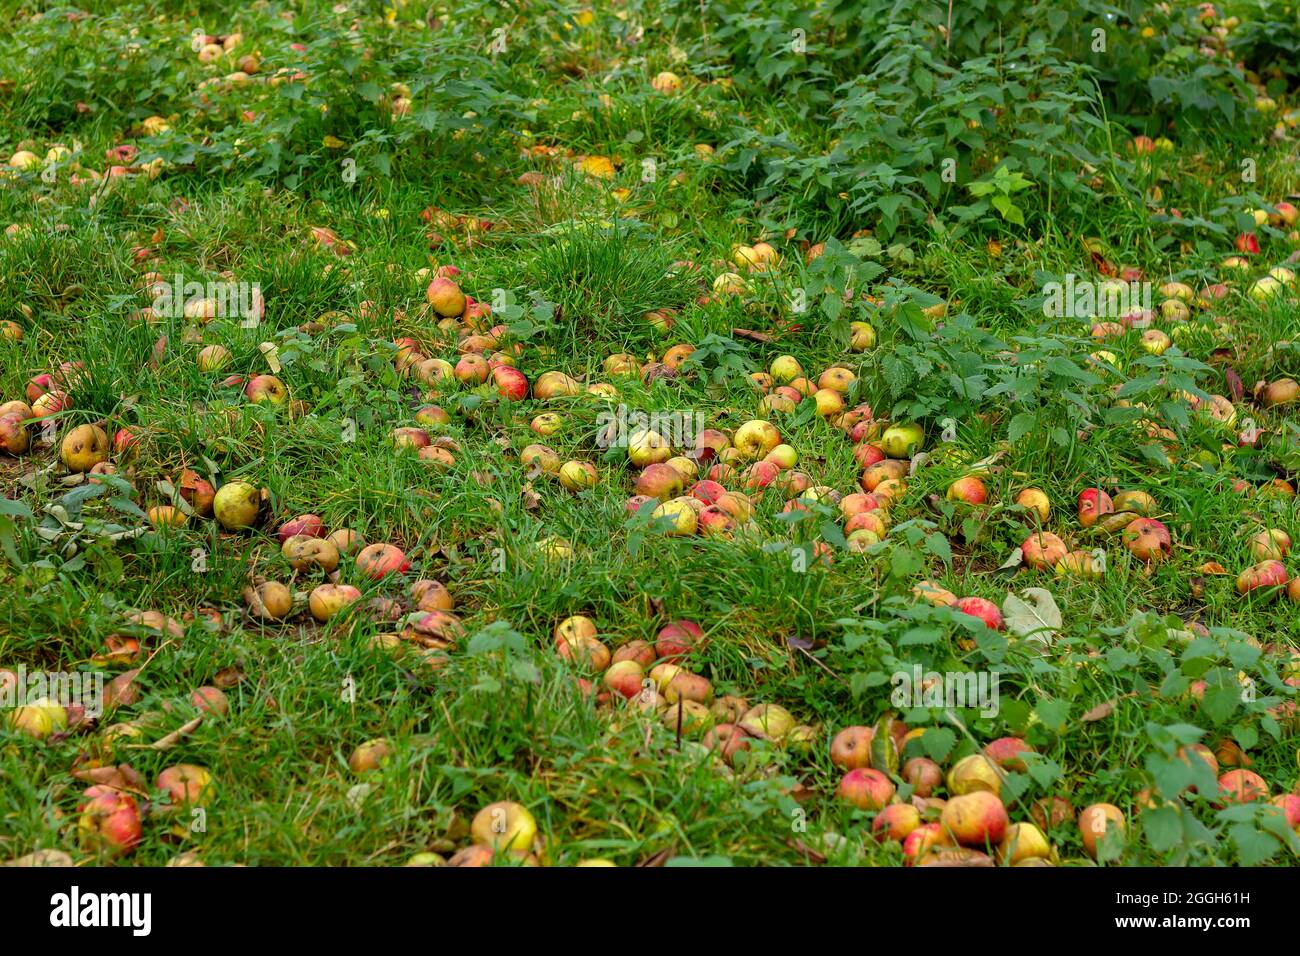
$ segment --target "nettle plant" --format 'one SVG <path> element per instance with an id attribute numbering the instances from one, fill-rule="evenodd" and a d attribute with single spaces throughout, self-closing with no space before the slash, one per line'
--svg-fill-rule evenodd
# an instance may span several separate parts
<path id="1" fill-rule="evenodd" d="M 1077 117 L 1093 107 L 1087 68 L 1056 56 L 1041 36 L 1031 37 L 1024 46 L 1006 45 L 959 62 L 916 23 L 889 25 L 869 49 L 859 37 L 839 41 L 859 55 L 828 103 L 825 86 L 785 82 L 777 95 L 800 116 L 818 109 L 830 125 L 814 124 L 811 139 L 786 126 L 771 134 L 748 123 L 734 127 L 727 168 L 752 179 L 760 199 L 777 199 L 791 206 L 822 205 L 843 215 L 877 219 L 879 235 L 890 237 L 904 225 L 922 223 L 933 209 L 943 207 L 964 194 L 962 187 L 992 172 L 1006 160 L 1027 179 L 1057 173 L 1061 189 L 1076 188 L 1070 142 L 1082 142 L 1090 132 Z M 849 60 L 843 48 L 826 46 L 823 39 L 794 76 L 817 75 L 825 58 Z M 793 53 L 772 54 L 784 66 Z"/>
<path id="2" fill-rule="evenodd" d="M 487 5 L 436 29 L 363 36 L 349 29 L 347 21 L 313 25 L 299 37 L 291 30 L 285 40 L 300 39 L 304 50 L 279 58 L 281 72 L 257 82 L 236 81 L 215 74 L 189 95 L 185 118 L 173 128 L 142 140 L 142 152 L 177 167 L 234 172 L 293 188 L 312 180 L 351 184 L 373 177 L 393 177 L 401 164 L 409 177 L 440 167 L 488 171 L 511 154 L 514 137 L 507 131 L 525 126 L 526 85 L 512 89 L 511 64 L 529 48 L 524 34 L 494 55 L 482 40 L 491 34 L 493 19 L 473 14 L 489 10 Z M 266 29 L 284 33 L 284 23 Z"/>

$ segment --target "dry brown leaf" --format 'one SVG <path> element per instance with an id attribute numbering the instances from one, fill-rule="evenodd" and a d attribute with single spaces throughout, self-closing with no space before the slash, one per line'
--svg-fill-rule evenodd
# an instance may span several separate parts
<path id="1" fill-rule="evenodd" d="M 636 864 L 637 867 L 664 867 L 668 861 L 675 855 L 675 847 L 670 847 L 656 853 L 650 857 Z"/>
<path id="2" fill-rule="evenodd" d="M 184 737 L 197 728 L 202 722 L 202 716 L 192 719 L 175 731 L 166 735 L 148 746 L 151 750 L 164 751 L 172 748 Z"/>

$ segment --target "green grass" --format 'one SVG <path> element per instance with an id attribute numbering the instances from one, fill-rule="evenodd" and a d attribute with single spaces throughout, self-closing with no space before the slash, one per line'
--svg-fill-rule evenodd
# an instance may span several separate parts
<path id="1" fill-rule="evenodd" d="M 1269 480 L 1297 481 L 1297 406 L 1261 407 L 1254 383 L 1300 376 L 1293 288 L 1262 304 L 1246 288 L 1297 248 L 1286 229 L 1265 229 L 1248 279 L 1223 271 L 1244 212 L 1297 192 L 1294 131 L 1237 99 L 1238 122 L 1225 122 L 1107 80 L 1106 116 L 1065 68 L 1025 81 L 1038 97 L 1079 95 L 1093 118 L 1052 137 L 1000 126 L 981 93 L 926 110 L 906 145 L 889 130 L 903 106 L 868 106 L 840 86 L 884 55 L 829 24 L 814 84 L 781 84 L 762 72 L 765 53 L 701 32 L 698 4 L 632 3 L 645 40 L 627 45 L 623 13 L 598 4 L 588 25 L 570 3 L 522 18 L 495 60 L 483 48 L 502 12 L 474 2 L 436 32 L 404 3 L 392 28 L 375 4 L 337 15 L 323 2 L 247 11 L 157 3 L 88 5 L 83 23 L 21 7 L 0 50 L 0 154 L 77 145 L 53 181 L 7 169 L 1 188 L 0 311 L 24 336 L 0 341 L 0 401 L 23 399 L 30 378 L 78 362 L 54 441 L 0 460 L 0 668 L 123 671 L 98 659 L 115 635 L 142 639 L 136 699 L 71 732 L 38 740 L 0 723 L 0 859 L 54 847 L 89 862 L 159 866 L 190 850 L 209 865 L 400 865 L 424 850 L 449 857 L 469 844 L 472 818 L 493 801 L 518 800 L 538 819 L 540 862 L 687 860 L 778 865 L 900 865 L 900 845 L 870 839 L 871 814 L 839 800 L 829 741 L 841 729 L 894 717 L 928 732 L 903 751 L 948 765 L 1002 735 L 1026 738 L 1041 755 L 1002 784 L 1013 822 L 1046 797 L 1121 807 L 1129 836 L 1100 855 L 1119 865 L 1294 863 L 1300 842 L 1260 806 L 1220 809 L 1171 756 L 1180 744 L 1236 742 L 1276 796 L 1297 788 L 1294 707 L 1297 603 L 1234 590 L 1252 532 L 1271 527 L 1300 538 L 1296 498 L 1267 492 Z M 788 516 L 779 487 L 754 495 L 754 521 L 731 538 L 673 537 L 623 507 L 637 473 L 622 451 L 597 444 L 601 421 L 618 407 L 689 414 L 728 434 L 756 416 L 774 421 L 812 484 L 851 494 L 861 473 L 849 438 L 810 404 L 764 416 L 751 378 L 788 354 L 814 379 L 834 363 L 856 372 L 845 407 L 868 403 L 879 420 L 922 422 L 928 458 L 889 507 L 889 535 L 863 552 L 848 550 L 833 503 Z M 551 636 L 562 619 L 586 614 L 611 650 L 682 618 L 701 624 L 708 641 L 687 663 L 723 694 L 784 707 L 814 734 L 807 749 L 757 739 L 733 767 L 656 716 L 585 694 Z M 395 369 L 396 338 L 413 337 L 426 357 L 458 361 L 457 337 L 424 309 L 425 270 L 449 263 L 491 316 L 530 382 L 553 370 L 618 393 L 504 402 L 492 387 L 427 386 Z M 1176 329 L 1171 351 L 1150 357 L 1134 332 L 1098 343 L 1084 318 L 1046 319 L 1036 301 L 1052 276 L 1100 277 L 1085 240 L 1154 283 L 1233 281 L 1229 296 Z M 128 764 L 148 783 L 178 762 L 206 766 L 216 782 L 199 830 L 166 818 L 154 797 L 134 853 L 112 860 L 80 842 L 76 822 L 89 768 Z M 282 521 L 304 512 L 407 552 L 408 573 L 371 582 L 345 556 L 337 577 L 364 592 L 353 611 L 321 625 L 304 608 L 322 572 L 293 572 L 274 535 Z M 261 324 L 139 317 L 144 274 L 258 284 L 267 303 Z M 259 527 L 236 533 L 195 517 L 179 528 L 149 528 L 142 511 L 167 502 L 185 467 L 218 484 L 241 478 L 269 492 Z M 1149 565 L 1074 514 L 1077 494 L 1092 486 L 1148 491 L 1174 542 L 1167 559 Z M 963 598 L 1047 589 L 1063 619 L 1047 646 L 917 600 L 911 589 L 925 578 Z M 381 640 L 407 624 L 361 610 L 372 598 L 405 601 L 420 577 L 447 584 L 465 633 L 443 653 Z M 1001 675 L 998 714 L 892 705 L 892 677 L 913 669 Z M 1030 485 L 1048 493 L 1053 511 L 1041 528 L 1107 560 L 1096 581 L 1001 566 L 1040 522 L 1013 502 Z M 61 437 L 85 422 L 135 436 L 101 492 L 58 463 Z M 244 34 L 233 58 L 257 50 L 265 67 L 309 72 L 308 83 L 221 85 L 237 63 L 201 64 L 187 43 L 194 30 Z M 389 434 L 430 403 L 449 411 L 455 462 L 444 471 L 392 446 Z M 783 260 L 740 295 L 710 295 L 737 243 L 774 244 Z M 1156 61 L 1190 28 L 1192 3 L 1123 22 L 1129 40 Z M 984 208 L 965 186 L 1007 160 L 1035 185 L 1014 195 L 1024 226 Z M 531 442 L 596 466 L 597 486 L 574 494 L 519 461 Z M 293 408 L 253 406 L 226 377 L 270 373 L 263 345 L 274 342 Z M 1189 390 L 1225 396 L 1265 433 L 1253 450 L 1183 400 Z M 75 185 L 125 142 L 166 161 L 160 173 Z M 261 578 L 292 585 L 296 612 L 282 623 L 253 618 L 241 593 Z M 905 49 L 978 78 L 966 19 L 955 53 L 921 30 Z M 613 375 L 602 364 L 622 352 L 651 368 L 676 344 L 698 349 L 676 375 Z M 967 179 L 926 199 L 919 143 L 939 158 L 958 150 Z M 922 196 L 925 215 L 862 213 L 837 196 L 842 186 L 867 199 Z M 948 486 L 990 455 L 985 508 L 946 501 Z M 1091 866 L 1073 818 L 1049 832 L 1057 863 Z M 358 775 L 347 766 L 354 747 L 379 737 L 393 748 L 382 769 Z M 230 711 L 193 725 L 192 690 L 222 686 Z M 1135 159 L 1128 140 L 1149 128 L 1172 138 L 1173 150 Z M 132 609 L 159 610 L 181 626 L 171 637 L 131 625 Z M 1296 95 L 1244 51 L 1284 115 Z M 574 170 L 583 154 L 619 158 L 612 181 Z M 219 343 L 232 357 L 219 373 L 198 370 L 198 349 Z M 871 322 L 877 346 L 848 352 L 848 321 Z M 485 230 L 426 223 L 429 207 L 490 224 Z M 543 410 L 562 413 L 564 430 L 542 439 L 527 426 Z M 394 82 L 412 87 L 413 115 L 389 115 Z M 353 251 L 338 257 L 313 238 L 312 227 L 331 228 Z M 677 97 L 649 87 L 664 68 L 687 80 Z M 668 332 L 643 320 L 650 309 L 676 310 Z M 804 562 L 799 547 L 829 545 L 830 563 Z M 1168 805 L 1147 811 L 1135 795 L 1154 786 Z M 541 540 L 570 542 L 571 558 L 546 557 Z M 874 194 L 886 165 L 909 181 Z M 146 137 L 140 124 L 156 114 L 172 128 Z M 831 241 L 825 257 L 806 261 L 807 244 Z M 961 121 L 942 138 L 945 109 Z"/>

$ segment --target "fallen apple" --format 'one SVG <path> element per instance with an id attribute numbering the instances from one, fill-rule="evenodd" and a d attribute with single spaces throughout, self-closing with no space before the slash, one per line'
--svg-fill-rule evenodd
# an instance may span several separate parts
<path id="1" fill-rule="evenodd" d="M 214 497 L 213 506 L 214 515 L 219 524 L 228 531 L 233 531 L 251 527 L 256 523 L 261 507 L 261 493 L 257 488 L 245 481 L 229 481 L 218 489 Z"/>
<path id="2" fill-rule="evenodd" d="M 1108 832 L 1115 832 L 1122 838 L 1126 830 L 1126 822 L 1123 812 L 1117 807 L 1108 803 L 1097 803 L 1089 806 L 1079 813 L 1078 826 L 1083 847 L 1089 856 L 1096 857 L 1098 844 Z"/>
<path id="3" fill-rule="evenodd" d="M 86 789 L 77 808 L 79 814 L 77 825 L 82 845 L 89 851 L 110 856 L 120 856 L 131 852 L 140 844 L 143 834 L 140 809 L 135 799 L 129 794 L 108 786 L 96 785 Z"/>
<path id="4" fill-rule="evenodd" d="M 109 459 L 109 439 L 104 430 L 97 425 L 85 424 L 72 429 L 63 439 L 60 454 L 63 463 L 71 472 L 82 473 L 88 472 L 96 465 Z"/>
<path id="5" fill-rule="evenodd" d="M 870 768 L 856 768 L 849 771 L 842 776 L 838 786 L 838 795 L 844 801 L 861 810 L 880 811 L 894 798 L 896 787 L 883 772 Z"/>
<path id="6" fill-rule="evenodd" d="M 940 821 L 943 828 L 959 845 L 971 847 L 994 846 L 1003 842 L 1011 824 L 1005 807 L 997 795 L 984 789 L 951 797 L 944 806 Z"/>

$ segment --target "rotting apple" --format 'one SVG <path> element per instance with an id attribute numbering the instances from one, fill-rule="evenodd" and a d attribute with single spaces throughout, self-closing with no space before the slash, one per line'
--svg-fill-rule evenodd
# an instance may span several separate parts
<path id="1" fill-rule="evenodd" d="M 382 768 L 390 759 L 394 751 L 391 742 L 386 738 L 377 738 L 366 741 L 354 748 L 347 761 L 349 768 L 354 774 L 361 775 Z"/>
<path id="2" fill-rule="evenodd" d="M 1265 588 L 1280 588 L 1287 585 L 1289 576 L 1287 570 L 1280 560 L 1268 560 L 1256 564 L 1242 572 L 1238 577 L 1236 583 L 1236 590 L 1243 595 Z"/>
<path id="3" fill-rule="evenodd" d="M 797 723 L 792 715 L 781 706 L 774 704 L 759 704 L 749 710 L 739 722 L 739 726 L 754 737 L 771 740 L 780 743 Z"/>
<path id="4" fill-rule="evenodd" d="M 84 424 L 71 430 L 63 439 L 60 452 L 62 462 L 71 472 L 82 473 L 90 471 L 94 466 L 109 459 L 109 440 L 105 431 L 97 425 Z"/>
<path id="5" fill-rule="evenodd" d="M 309 609 L 313 617 L 322 623 L 330 620 L 359 600 L 362 596 L 360 590 L 353 586 L 345 584 L 324 583 L 314 588 L 309 596 Z"/>
<path id="6" fill-rule="evenodd" d="M 143 838 L 140 809 L 135 799 L 128 793 L 103 785 L 94 785 L 86 790 L 77 808 L 79 815 L 77 825 L 82 845 L 88 850 L 110 856 L 124 855 L 134 850 Z"/>
<path id="7" fill-rule="evenodd" d="M 244 589 L 243 595 L 251 613 L 256 617 L 274 620 L 282 620 L 291 613 L 293 605 L 292 591 L 285 584 L 274 581 L 266 581 Z"/>
<path id="8" fill-rule="evenodd" d="M 283 555 L 295 571 L 303 572 L 314 568 L 318 568 L 328 574 L 337 569 L 340 559 L 339 551 L 333 543 L 326 539 L 302 535 L 294 535 L 284 541 L 282 548 Z"/>
<path id="9" fill-rule="evenodd" d="M 1171 538 L 1167 527 L 1160 521 L 1150 518 L 1137 518 L 1126 525 L 1123 532 L 1124 545 L 1135 557 L 1148 562 L 1158 561 L 1168 556 L 1171 552 Z"/>

